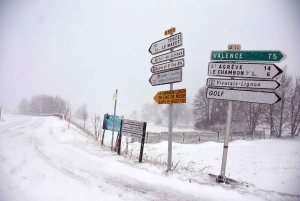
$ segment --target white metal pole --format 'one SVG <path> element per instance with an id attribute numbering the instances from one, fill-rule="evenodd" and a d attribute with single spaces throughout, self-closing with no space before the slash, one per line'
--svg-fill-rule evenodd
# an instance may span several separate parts
<path id="1" fill-rule="evenodd" d="M 218 176 L 217 181 L 226 182 L 225 172 L 226 168 L 227 159 L 228 147 L 229 141 L 230 127 L 231 123 L 232 109 L 232 103 L 231 99 L 228 103 L 227 121 L 226 126 L 226 132 L 224 142 L 223 155 L 222 160 L 221 173 L 219 177 Z"/>
<path id="2" fill-rule="evenodd" d="M 173 103 L 169 104 L 169 125 L 168 132 L 169 130 L 168 135 L 168 165 L 167 170 L 168 172 L 171 171 L 172 161 L 172 134 L 173 118 L 173 104 L 171 104 Z M 173 83 L 170 83 L 170 90 L 173 90 Z M 170 52 L 173 52 L 173 49 L 171 49 Z M 171 33 L 171 37 L 173 34 L 174 33 Z M 171 59 L 170 61 L 172 61 Z"/>
<path id="3" fill-rule="evenodd" d="M 217 177 L 217 181 L 220 182 L 226 182 L 226 178 L 225 175 L 227 159 L 228 149 L 229 142 L 230 128 L 231 124 L 232 110 L 232 102 L 234 101 L 229 100 L 228 103 L 227 119 L 226 124 L 226 130 L 224 142 L 223 152 L 222 161 L 221 170 L 221 174 Z M 232 49 L 228 47 L 228 50 L 232 50 Z M 231 79 L 233 79 L 232 77 Z"/>
<path id="4" fill-rule="evenodd" d="M 116 89 L 116 95 L 114 109 L 114 116 L 113 121 L 112 136 L 111 147 L 111 151 L 113 151 L 113 147 L 114 135 L 114 129 L 115 121 L 116 111 L 117 99 L 118 89 Z"/>

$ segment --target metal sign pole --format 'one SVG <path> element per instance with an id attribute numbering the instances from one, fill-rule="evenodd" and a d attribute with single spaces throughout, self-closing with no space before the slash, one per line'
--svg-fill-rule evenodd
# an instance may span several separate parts
<path id="1" fill-rule="evenodd" d="M 231 124 L 232 110 L 232 102 L 234 101 L 229 100 L 228 103 L 227 119 L 226 124 L 226 131 L 225 135 L 223 151 L 222 163 L 221 170 L 221 174 L 216 178 L 217 182 L 226 182 L 226 178 L 225 173 L 227 160 L 228 148 L 229 142 L 230 128 Z M 229 50 L 231 50 L 231 47 L 228 47 Z M 233 79 L 232 77 L 231 79 Z"/>
<path id="2" fill-rule="evenodd" d="M 112 136 L 111 147 L 111 151 L 113 151 L 113 147 L 114 133 L 114 129 L 115 121 L 116 111 L 117 99 L 118 89 L 116 89 L 115 106 L 114 104 L 114 117 L 113 121 Z"/>
<path id="3" fill-rule="evenodd" d="M 173 103 L 169 104 L 169 125 L 168 132 L 169 130 L 168 134 L 169 132 L 168 139 L 168 163 L 167 172 L 171 171 L 172 161 L 172 134 L 173 118 L 173 104 L 171 104 Z M 173 83 L 170 83 L 170 90 L 173 90 Z M 173 52 L 173 49 L 171 49 L 170 52 Z M 171 37 L 173 34 L 174 33 L 171 33 Z M 172 61 L 171 59 L 170 61 Z"/>

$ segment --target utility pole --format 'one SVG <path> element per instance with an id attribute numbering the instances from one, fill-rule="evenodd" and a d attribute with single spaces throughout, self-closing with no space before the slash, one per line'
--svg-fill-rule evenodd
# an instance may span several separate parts
<path id="1" fill-rule="evenodd" d="M 112 136 L 111 147 L 111 151 L 113 151 L 113 147 L 114 135 L 115 119 L 116 113 L 116 109 L 118 94 L 118 89 L 116 89 L 116 92 L 113 96 L 113 100 L 115 100 L 114 109 L 114 116 L 113 121 Z"/>

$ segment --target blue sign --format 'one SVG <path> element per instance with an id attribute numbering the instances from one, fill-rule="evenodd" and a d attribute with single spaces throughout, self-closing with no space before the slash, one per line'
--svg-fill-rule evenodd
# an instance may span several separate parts
<path id="1" fill-rule="evenodd" d="M 108 130 L 112 131 L 113 129 L 113 125 L 114 115 L 104 114 L 103 123 L 102 129 Z M 120 132 L 121 120 L 121 119 L 125 118 L 123 116 L 119 117 L 120 116 L 115 116 L 114 131 L 116 132 Z"/>

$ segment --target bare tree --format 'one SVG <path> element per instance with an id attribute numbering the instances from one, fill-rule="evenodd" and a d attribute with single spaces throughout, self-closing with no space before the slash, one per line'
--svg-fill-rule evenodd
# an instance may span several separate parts
<path id="1" fill-rule="evenodd" d="M 287 123 L 289 115 L 288 106 L 288 101 L 289 97 L 288 97 L 291 93 L 292 78 L 291 76 L 287 74 L 287 67 L 284 67 L 283 72 L 280 76 L 279 81 L 280 79 L 281 86 L 278 91 L 280 96 L 281 96 L 281 102 L 280 102 L 277 104 L 279 112 L 278 117 L 279 115 L 278 128 L 278 132 L 277 137 L 280 138 L 282 134 L 286 123 Z"/>
<path id="2" fill-rule="evenodd" d="M 97 141 L 99 140 L 100 134 L 99 132 L 101 120 L 100 116 L 96 114 L 94 114 L 94 115 L 91 119 L 92 124 L 94 129 L 94 136 Z"/>
<path id="3" fill-rule="evenodd" d="M 86 122 L 87 118 L 88 120 L 88 115 L 87 106 L 84 104 L 81 108 L 81 114 L 80 112 L 81 116 L 81 117 L 83 121 L 83 127 L 85 130 Z"/>
<path id="4" fill-rule="evenodd" d="M 300 131 L 300 76 L 298 76 L 297 78 L 296 76 L 295 84 L 292 91 L 291 90 L 290 103 L 290 109 L 289 107 L 290 113 L 290 124 L 291 136 L 293 137 L 298 135 Z"/>

